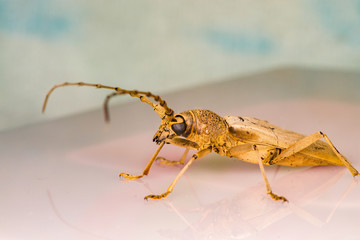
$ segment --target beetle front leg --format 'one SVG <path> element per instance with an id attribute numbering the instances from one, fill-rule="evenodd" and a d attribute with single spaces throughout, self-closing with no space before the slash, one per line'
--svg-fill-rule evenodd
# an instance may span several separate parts
<path id="1" fill-rule="evenodd" d="M 156 160 L 157 161 L 161 164 L 166 165 L 183 165 L 185 162 L 186 157 L 189 151 L 189 149 L 187 148 L 180 159 L 181 160 L 175 161 L 177 160 L 169 160 L 163 157 L 157 157 Z"/>
<path id="2" fill-rule="evenodd" d="M 165 140 L 166 143 L 181 147 L 186 148 L 185 152 L 184 153 L 179 161 L 167 160 L 166 158 L 162 157 L 157 157 L 156 160 L 159 160 L 160 163 L 166 165 L 173 165 L 180 164 L 180 165 L 184 164 L 186 157 L 190 149 L 194 150 L 198 150 L 199 148 L 198 144 L 187 139 L 182 138 L 178 137 L 173 137 Z"/>
<path id="3" fill-rule="evenodd" d="M 164 140 L 166 143 L 181 147 L 182 147 L 194 150 L 199 150 L 199 146 L 198 144 L 187 139 L 182 138 L 178 137 L 173 137 Z"/>
<path id="4" fill-rule="evenodd" d="M 158 195 L 148 195 L 143 199 L 147 200 L 148 198 L 155 199 L 161 199 L 166 197 L 173 191 L 174 187 L 179 180 L 180 178 L 186 171 L 189 167 L 195 160 L 200 158 L 203 157 L 211 152 L 211 148 L 206 148 L 208 149 L 203 149 L 193 155 L 192 157 L 182 169 L 179 173 L 174 180 L 167 189 L 167 191 L 162 194 Z"/>
<path id="5" fill-rule="evenodd" d="M 148 175 L 149 172 L 152 165 L 156 158 L 158 154 L 162 148 L 164 146 L 165 142 L 162 142 L 152 157 L 148 163 L 146 167 L 141 175 L 134 175 L 127 173 L 120 173 L 120 175 L 119 176 L 123 178 L 129 179 L 131 180 L 140 178 L 144 176 Z"/>

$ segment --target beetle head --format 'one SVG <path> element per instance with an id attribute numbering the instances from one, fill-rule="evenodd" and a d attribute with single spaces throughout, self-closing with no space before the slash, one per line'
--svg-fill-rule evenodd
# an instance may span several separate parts
<path id="1" fill-rule="evenodd" d="M 159 144 L 166 139 L 171 138 L 177 136 L 181 136 L 186 138 L 188 136 L 189 128 L 191 128 L 191 124 L 190 126 L 189 123 L 187 116 L 183 114 L 177 114 L 177 115 L 166 118 L 168 119 L 163 119 L 160 125 L 158 130 L 155 134 L 153 140 L 155 143 Z"/>

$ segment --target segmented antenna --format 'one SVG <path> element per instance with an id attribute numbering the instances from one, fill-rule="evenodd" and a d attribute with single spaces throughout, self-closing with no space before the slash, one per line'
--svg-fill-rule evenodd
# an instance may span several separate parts
<path id="1" fill-rule="evenodd" d="M 159 116 L 163 119 L 167 116 L 172 116 L 174 112 L 171 108 L 168 107 L 166 101 L 161 98 L 160 96 L 152 94 L 151 92 L 140 91 L 134 90 L 128 90 L 117 87 L 113 87 L 100 84 L 96 84 L 80 82 L 74 83 L 64 82 L 66 83 L 59 84 L 52 87 L 47 94 L 44 101 L 42 111 L 44 113 L 46 108 L 49 97 L 56 88 L 68 86 L 86 86 L 93 87 L 101 89 L 107 89 L 114 90 L 115 92 L 107 96 L 105 100 L 104 105 L 105 121 L 109 121 L 109 117 L 108 104 L 110 98 L 114 96 L 127 94 L 133 97 L 138 97 L 141 101 L 146 103 L 153 107 L 154 111 L 157 112 Z M 160 104 L 155 104 L 147 98 L 151 98 Z"/>

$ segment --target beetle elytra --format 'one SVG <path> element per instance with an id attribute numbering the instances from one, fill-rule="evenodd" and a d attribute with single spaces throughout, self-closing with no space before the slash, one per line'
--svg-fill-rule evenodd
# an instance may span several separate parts
<path id="1" fill-rule="evenodd" d="M 149 174 L 150 169 L 155 160 L 159 159 L 158 155 L 165 143 L 175 145 L 187 149 L 179 162 L 183 163 L 189 149 L 197 151 L 184 166 L 164 193 L 157 195 L 149 195 L 144 198 L 160 199 L 167 197 L 173 190 L 175 185 L 194 161 L 205 156 L 213 151 L 223 156 L 234 157 L 244 161 L 259 165 L 265 183 L 266 191 L 273 199 L 287 201 L 285 197 L 276 195 L 272 191 L 264 169 L 264 165 L 303 166 L 335 165 L 344 166 L 355 176 L 360 174 L 351 164 L 334 146 L 326 134 L 320 131 L 308 136 L 284 129 L 264 121 L 249 117 L 241 117 L 231 116 L 221 117 L 210 110 L 200 109 L 189 110 L 176 114 L 161 97 L 148 92 L 133 90 L 126 90 L 121 88 L 81 82 L 73 83 L 66 82 L 55 86 L 47 93 L 42 109 L 44 113 L 50 94 L 58 87 L 70 86 L 87 86 L 115 91 L 106 97 L 104 104 L 105 118 L 109 120 L 108 107 L 108 101 L 114 96 L 127 94 L 138 98 L 143 102 L 149 104 L 161 118 L 161 123 L 153 138 L 154 142 L 159 145 L 141 175 L 134 175 L 127 173 L 121 173 L 120 176 L 127 179 L 137 179 Z M 165 163 L 174 163 L 162 158 Z"/>

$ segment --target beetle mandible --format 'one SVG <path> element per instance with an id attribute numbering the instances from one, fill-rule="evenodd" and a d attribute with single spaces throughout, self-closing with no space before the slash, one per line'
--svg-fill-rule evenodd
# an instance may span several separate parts
<path id="1" fill-rule="evenodd" d="M 46 95 L 42 110 L 44 113 L 50 94 L 57 88 L 67 86 L 87 86 L 112 90 L 115 91 L 106 97 L 104 104 L 105 120 L 109 121 L 108 104 L 109 100 L 114 96 L 127 94 L 138 98 L 143 102 L 149 104 L 161 118 L 161 123 L 153 138 L 154 142 L 159 146 L 145 168 L 142 174 L 134 175 L 127 173 L 121 173 L 120 176 L 127 179 L 137 179 L 148 175 L 151 167 L 166 142 L 187 149 L 179 162 L 183 162 L 189 149 L 197 151 L 184 166 L 164 193 L 157 195 L 148 195 L 144 198 L 160 199 L 167 197 L 173 190 L 180 178 L 194 161 L 205 156 L 213 151 L 224 156 L 235 157 L 241 160 L 259 165 L 265 183 L 266 191 L 274 200 L 288 201 L 285 197 L 273 193 L 266 175 L 263 165 L 303 166 L 337 165 L 347 167 L 353 176 L 360 175 L 347 159 L 336 149 L 326 134 L 320 131 L 308 136 L 284 129 L 264 121 L 249 117 L 241 117 L 231 116 L 221 117 L 212 111 L 204 109 L 189 110 L 176 114 L 160 96 L 144 91 L 130 90 L 98 84 L 80 82 L 72 83 L 65 82 L 54 86 Z M 322 137 L 326 141 L 321 141 Z M 156 103 L 149 99 L 153 99 Z"/>

